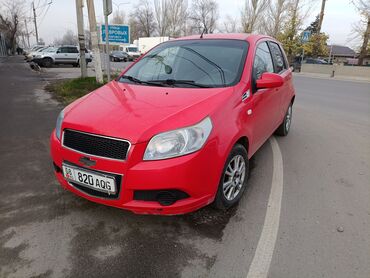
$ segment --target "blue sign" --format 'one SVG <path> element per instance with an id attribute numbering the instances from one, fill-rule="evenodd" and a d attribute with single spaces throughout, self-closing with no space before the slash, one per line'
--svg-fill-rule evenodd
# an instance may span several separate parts
<path id="1" fill-rule="evenodd" d="M 108 31 L 109 43 L 114 44 L 128 44 L 130 43 L 129 36 L 130 33 L 128 25 L 114 25 L 110 24 L 109 26 L 108 24 Z M 105 29 L 105 25 L 101 25 L 101 39 L 102 43 L 106 43 Z"/>
<path id="2" fill-rule="evenodd" d="M 308 42 L 310 38 L 311 34 L 311 32 L 309 31 L 304 31 L 302 35 L 302 37 L 301 41 L 304 43 Z"/>

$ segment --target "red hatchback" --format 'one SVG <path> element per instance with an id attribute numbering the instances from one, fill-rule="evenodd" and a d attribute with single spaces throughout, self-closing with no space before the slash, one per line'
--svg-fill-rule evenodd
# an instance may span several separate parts
<path id="1" fill-rule="evenodd" d="M 212 34 L 214 35 L 193 36 L 170 41 L 160 44 L 134 63 L 115 80 L 67 106 L 59 115 L 56 127 L 51 136 L 51 152 L 57 178 L 63 187 L 82 197 L 98 203 L 130 210 L 136 213 L 155 214 L 181 214 L 190 212 L 212 203 L 219 208 L 228 208 L 239 201 L 247 185 L 249 159 L 272 134 L 287 135 L 292 120 L 292 106 L 295 94 L 292 82 L 292 74 L 282 47 L 276 40 L 268 36 L 240 34 Z"/>

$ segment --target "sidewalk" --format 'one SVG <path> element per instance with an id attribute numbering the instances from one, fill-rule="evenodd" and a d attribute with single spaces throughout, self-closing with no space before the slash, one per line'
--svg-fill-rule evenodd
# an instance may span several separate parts
<path id="1" fill-rule="evenodd" d="M 300 73 L 294 72 L 293 75 L 296 76 L 308 77 L 315 78 L 323 79 L 336 80 L 348 81 L 357 82 L 366 82 L 370 83 L 370 75 L 368 78 L 356 77 L 352 77 L 336 75 L 337 76 L 331 77 L 330 75 L 326 74 L 315 73 L 303 72 L 298 72 Z"/>

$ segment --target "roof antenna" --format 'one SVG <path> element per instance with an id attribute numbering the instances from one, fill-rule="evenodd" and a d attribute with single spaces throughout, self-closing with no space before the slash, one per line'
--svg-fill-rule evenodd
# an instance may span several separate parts
<path id="1" fill-rule="evenodd" d="M 206 27 L 205 26 L 200 36 L 201 39 L 203 39 L 203 36 L 206 31 Z"/>

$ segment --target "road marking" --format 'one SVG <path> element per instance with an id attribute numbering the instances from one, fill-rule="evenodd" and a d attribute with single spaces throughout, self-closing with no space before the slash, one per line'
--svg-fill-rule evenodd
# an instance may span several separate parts
<path id="1" fill-rule="evenodd" d="M 281 205 L 283 189 L 283 162 L 281 152 L 278 144 L 275 138 L 271 137 L 269 141 L 271 145 L 273 153 L 273 168 L 272 183 L 263 228 L 258 243 L 254 256 L 247 275 L 247 278 L 264 278 L 268 276 L 268 274 L 272 258 L 279 228 Z"/>

